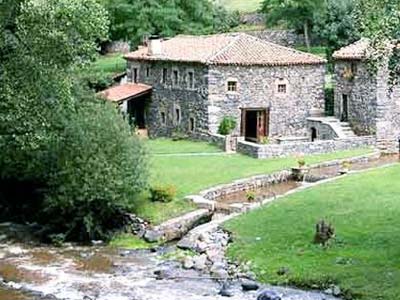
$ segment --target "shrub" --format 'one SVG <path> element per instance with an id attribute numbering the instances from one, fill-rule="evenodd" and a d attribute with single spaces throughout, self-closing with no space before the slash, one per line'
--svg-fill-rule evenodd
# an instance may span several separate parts
<path id="1" fill-rule="evenodd" d="M 173 201 L 176 195 L 176 190 L 175 186 L 169 185 L 165 186 L 157 186 L 150 188 L 150 200 L 154 202 L 164 202 L 164 203 Z"/>
<path id="2" fill-rule="evenodd" d="M 222 135 L 228 135 L 232 133 L 232 132 L 236 127 L 237 122 L 236 122 L 235 118 L 231 117 L 225 116 L 221 122 L 218 129 L 218 133 Z"/>
<path id="3" fill-rule="evenodd" d="M 121 225 L 123 213 L 134 209 L 137 196 L 146 186 L 147 173 L 144 149 L 138 138 L 130 134 L 129 126 L 112 104 L 98 99 L 86 98 L 80 102 L 68 123 L 64 125 L 64 132 L 55 148 L 56 169 L 50 176 L 44 204 L 44 211 L 48 218 L 48 221 L 57 232 L 64 232 L 68 238 L 83 240 L 106 238 L 109 230 L 116 228 Z"/>
<path id="4" fill-rule="evenodd" d="M 96 92 L 98 92 L 106 89 L 110 87 L 111 87 L 114 82 L 113 78 L 111 73 L 109 73 L 101 71 L 95 71 L 87 69 L 81 70 L 79 76 L 82 83 L 83 83 L 92 90 Z"/>
<path id="5" fill-rule="evenodd" d="M 255 192 L 253 191 L 249 191 L 247 192 L 246 193 L 246 197 L 247 201 L 251 202 L 255 200 L 256 196 Z"/>

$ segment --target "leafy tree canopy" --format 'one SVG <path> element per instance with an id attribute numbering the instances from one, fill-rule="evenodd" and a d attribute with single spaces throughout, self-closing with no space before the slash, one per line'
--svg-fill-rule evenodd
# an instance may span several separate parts
<path id="1" fill-rule="evenodd" d="M 293 28 L 298 29 L 302 28 L 305 35 L 307 46 L 310 47 L 309 30 L 313 23 L 315 14 L 323 9 L 325 2 L 324 0 L 264 0 L 262 7 L 262 11 L 265 12 L 267 25 L 276 25 L 282 22 Z"/>
<path id="2" fill-rule="evenodd" d="M 190 1 L 182 0 L 104 0 L 105 7 L 108 9 L 111 20 L 111 40 L 126 40 L 137 44 L 141 42 L 144 36 L 155 34 L 159 34 L 163 36 L 172 36 L 179 33 L 196 34 L 201 34 L 219 31 L 225 31 L 231 27 L 238 25 L 238 16 L 230 14 L 220 6 L 215 6 L 211 1 L 207 0 Z"/>
<path id="3" fill-rule="evenodd" d="M 19 221 L 39 222 L 50 226 L 48 231 L 64 233 L 68 238 L 90 239 L 103 237 L 107 230 L 117 225 L 118 215 L 134 206 L 136 196 L 145 185 L 146 174 L 145 159 L 140 141 L 131 135 L 128 124 L 111 104 L 96 98 L 94 94 L 82 89 L 75 79 L 76 69 L 90 61 L 97 54 L 97 42 L 108 37 L 108 22 L 106 10 L 95 0 L 2 0 L 0 7 L 0 121 L 0 218 L 13 216 Z M 28 188 L 32 190 L 32 196 L 40 193 L 41 197 L 8 197 Z M 11 186 L 15 186 L 15 190 L 9 191 Z"/>

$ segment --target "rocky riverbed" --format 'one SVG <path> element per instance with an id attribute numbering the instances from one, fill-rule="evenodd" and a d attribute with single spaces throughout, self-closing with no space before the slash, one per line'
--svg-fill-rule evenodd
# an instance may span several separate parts
<path id="1" fill-rule="evenodd" d="M 99 246 L 86 247 L 70 246 L 59 248 L 15 242 L 4 239 L 0 242 L 0 300 L 47 300 L 51 299 L 80 300 L 182 300 L 199 300 L 222 299 L 246 300 L 256 299 L 260 292 L 265 290 L 286 300 L 332 300 L 336 298 L 319 292 L 308 292 L 287 288 L 262 286 L 252 280 L 239 277 L 252 276 L 244 270 L 238 273 L 238 266 L 229 264 L 223 255 L 229 240 L 229 235 L 221 230 L 209 231 L 208 235 L 199 236 L 199 240 L 195 244 L 195 252 L 190 252 L 185 256 L 177 258 L 178 248 L 174 245 L 155 249 L 130 251 Z"/>

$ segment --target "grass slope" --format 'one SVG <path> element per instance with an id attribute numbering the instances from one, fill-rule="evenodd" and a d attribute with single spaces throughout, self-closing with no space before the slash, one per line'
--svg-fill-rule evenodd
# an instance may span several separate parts
<path id="1" fill-rule="evenodd" d="M 262 0 L 219 0 L 219 3 L 226 7 L 229 11 L 238 11 L 242 13 L 246 13 L 255 12 L 261 8 Z"/>
<path id="2" fill-rule="evenodd" d="M 309 287 L 316 285 L 323 287 L 329 282 L 334 282 L 350 295 L 357 298 L 372 300 L 379 299 L 400 299 L 400 227 L 398 222 L 400 214 L 399 192 L 400 184 L 400 165 L 367 173 L 355 175 L 290 196 L 271 205 L 235 219 L 225 226 L 234 233 L 234 242 L 228 251 L 231 258 L 253 262 L 253 267 L 258 277 L 263 281 L 275 284 L 292 284 Z M 315 223 L 322 218 L 332 222 L 337 232 L 337 239 L 329 248 L 325 249 L 312 243 Z M 277 271 L 283 267 L 289 268 L 289 275 L 278 276 Z"/>
<path id="3" fill-rule="evenodd" d="M 99 56 L 99 58 L 94 63 L 92 67 L 92 70 L 98 72 L 104 72 L 113 75 L 124 72 L 126 69 L 126 62 L 123 58 L 123 54 L 111 54 L 107 55 Z"/>

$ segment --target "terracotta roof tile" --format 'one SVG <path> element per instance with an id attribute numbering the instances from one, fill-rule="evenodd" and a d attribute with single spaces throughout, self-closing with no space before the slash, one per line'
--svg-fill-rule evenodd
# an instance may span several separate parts
<path id="1" fill-rule="evenodd" d="M 129 98 L 137 97 L 149 92 L 152 90 L 152 87 L 144 84 L 139 84 L 127 83 L 118 86 L 112 87 L 99 93 L 102 96 L 108 100 L 114 102 L 119 102 L 125 100 Z"/>
<path id="2" fill-rule="evenodd" d="M 367 39 L 363 38 L 356 42 L 340 49 L 334 52 L 333 57 L 333 58 L 338 59 L 353 59 L 360 60 L 366 58 L 366 53 L 370 45 L 370 41 Z"/>
<path id="3" fill-rule="evenodd" d="M 171 39 L 162 41 L 162 55 L 152 56 L 148 55 L 148 48 L 144 47 L 134 52 L 128 54 L 124 57 L 129 60 L 143 60 L 197 62 L 206 64 L 239 65 L 288 65 L 311 64 L 323 64 L 327 61 L 317 56 L 274 44 L 243 33 L 233 33 L 204 36 L 187 36 L 181 35 Z"/>

